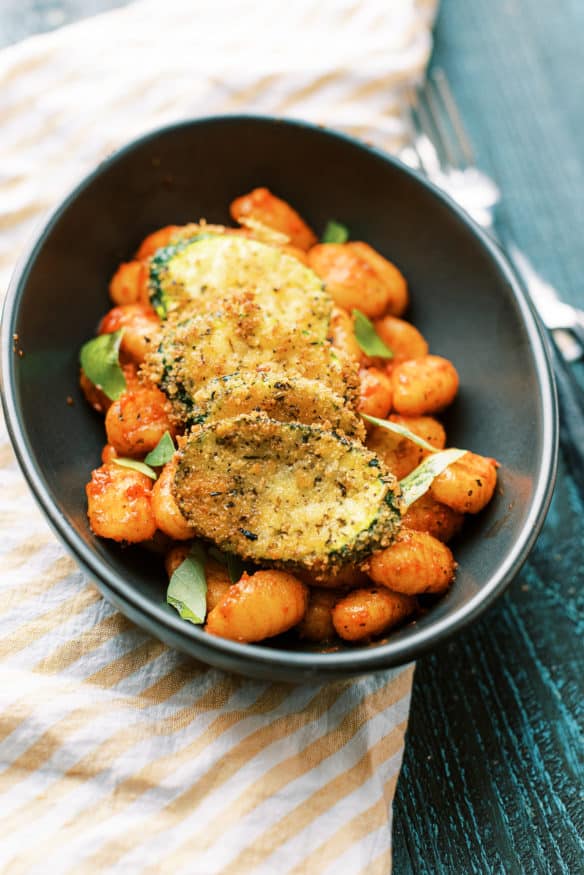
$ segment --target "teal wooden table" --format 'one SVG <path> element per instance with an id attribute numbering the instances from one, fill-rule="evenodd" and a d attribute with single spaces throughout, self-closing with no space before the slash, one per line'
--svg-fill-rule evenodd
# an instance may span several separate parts
<path id="1" fill-rule="evenodd" d="M 584 870 L 584 823 L 582 751 L 583 708 L 584 532 L 583 484 L 576 484 L 561 458 L 556 491 L 546 525 L 525 568 L 511 586 L 477 624 L 417 664 L 405 760 L 394 807 L 394 873 L 399 874 L 447 875 L 544 873 L 573 875 Z M 444 0 L 436 27 L 433 63 L 446 71 L 483 168 L 494 176 L 503 190 L 501 220 L 541 272 L 570 303 L 584 307 L 584 5 L 580 0 Z M 582 364 L 575 367 L 584 388 Z"/>
<path id="2" fill-rule="evenodd" d="M 394 805 L 394 874 L 399 875 L 451 875 L 543 873 L 573 875 L 584 871 L 584 821 L 582 752 L 584 655 L 582 647 L 583 603 L 583 484 L 577 485 L 561 459 L 558 483 L 548 520 L 527 565 L 503 597 L 471 628 L 418 663 L 404 765 Z M 477 150 L 480 165 L 497 179 L 504 191 L 501 219 L 541 272 L 558 287 L 566 301 L 584 307 L 584 0 L 444 0 L 437 25 L 433 63 L 445 69 Z M 0 0 L 0 45 L 124 3 L 119 0 Z M 584 366 L 575 366 L 584 388 Z"/>

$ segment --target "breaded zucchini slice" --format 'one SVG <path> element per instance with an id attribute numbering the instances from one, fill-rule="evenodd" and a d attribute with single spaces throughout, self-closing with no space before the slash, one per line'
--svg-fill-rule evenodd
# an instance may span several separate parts
<path id="1" fill-rule="evenodd" d="M 247 413 L 264 411 L 270 418 L 283 422 L 299 422 L 305 424 L 319 424 L 333 430 L 340 431 L 353 438 L 364 441 L 366 434 L 362 419 L 346 405 L 345 400 L 322 381 L 299 376 L 290 376 L 283 372 L 256 372 L 239 373 L 212 379 L 194 394 L 190 422 L 194 424 L 209 423 Z"/>
<path id="2" fill-rule="evenodd" d="M 152 304 L 162 318 L 190 302 L 196 302 L 200 311 L 213 309 L 218 297 L 224 297 L 232 292 L 253 291 L 267 321 L 284 323 L 316 341 L 324 341 L 327 335 L 332 307 L 332 299 L 325 290 L 321 279 L 308 267 L 276 247 L 247 238 L 230 234 L 203 233 L 191 239 L 182 240 L 157 252 L 150 262 L 149 289 Z"/>
<path id="3" fill-rule="evenodd" d="M 214 377 L 221 377 L 243 371 L 271 370 L 318 380 L 354 407 L 358 393 L 358 374 L 356 368 L 326 341 L 313 342 L 291 324 L 272 321 L 266 317 L 262 305 L 253 293 L 239 291 L 228 298 L 216 301 L 216 310 L 207 313 L 185 312 L 163 321 L 160 347 L 149 359 L 150 375 L 168 395 L 179 418 L 189 420 L 195 393 Z"/>
<path id="4" fill-rule="evenodd" d="M 350 563 L 354 564 L 391 543 L 399 525 L 398 499 L 399 489 L 397 482 L 375 455 L 360 443 L 317 425 L 278 422 L 256 412 L 194 428 L 180 453 L 174 481 L 174 496 L 183 514 L 199 536 L 212 540 L 222 549 L 258 563 L 312 571 L 316 575 L 326 575 Z"/>

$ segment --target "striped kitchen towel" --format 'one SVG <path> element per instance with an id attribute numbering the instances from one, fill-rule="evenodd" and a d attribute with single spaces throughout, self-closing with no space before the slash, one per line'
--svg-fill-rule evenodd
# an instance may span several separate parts
<path id="1" fill-rule="evenodd" d="M 296 687 L 245 680 L 201 665 L 152 639 L 106 603 L 53 537 L 29 495 L 1 425 L 0 438 L 0 868 L 3 873 L 167 873 L 188 875 L 352 872 L 387 873 L 391 867 L 391 804 L 402 758 L 413 666 L 350 682 Z M 181 117 L 245 111 L 300 117 L 339 128 L 395 151 L 406 138 L 401 113 L 403 95 L 423 74 L 430 50 L 435 0 L 303 0 L 265 4 L 250 0 L 141 0 L 125 8 L 11 47 L 0 54 L 0 289 L 4 289 L 17 256 L 34 225 L 76 177 L 130 137 Z"/>

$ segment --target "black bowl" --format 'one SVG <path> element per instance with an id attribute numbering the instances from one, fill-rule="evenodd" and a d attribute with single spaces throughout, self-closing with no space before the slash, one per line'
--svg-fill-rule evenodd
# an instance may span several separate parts
<path id="1" fill-rule="evenodd" d="M 342 677 L 402 664 L 416 657 L 477 617 L 507 585 L 524 561 L 543 522 L 554 484 L 557 444 L 555 397 L 549 362 L 538 326 L 519 286 L 499 251 L 462 211 L 426 181 L 388 156 L 339 134 L 305 124 L 265 118 L 231 116 L 190 121 L 151 133 L 112 155 L 74 189 L 47 220 L 14 274 L 5 307 L 2 328 L 3 399 L 10 432 L 24 475 L 57 534 L 110 600 L 134 621 L 173 646 L 214 665 L 256 677 L 290 680 Z M 119 262 L 130 257 L 145 234 L 166 224 L 182 224 L 203 216 L 214 222 L 228 221 L 228 203 L 237 195 L 263 184 L 294 204 L 318 232 L 331 217 L 349 226 L 352 238 L 365 240 L 396 262 L 409 280 L 413 303 L 409 315 L 430 341 L 432 351 L 452 359 L 462 378 L 461 393 L 445 419 L 450 442 L 501 460 L 499 494 L 483 514 L 468 522 L 454 549 L 460 567 L 452 590 L 420 618 L 392 634 L 387 643 L 320 654 L 295 648 L 240 644 L 212 637 L 181 619 L 165 602 L 166 579 L 160 562 L 140 548 L 125 548 L 93 537 L 87 524 L 84 486 L 104 444 L 103 422 L 85 405 L 77 386 L 78 350 L 94 334 L 98 320 L 109 307 L 106 284 Z M 13 351 L 14 333 L 24 356 Z"/>

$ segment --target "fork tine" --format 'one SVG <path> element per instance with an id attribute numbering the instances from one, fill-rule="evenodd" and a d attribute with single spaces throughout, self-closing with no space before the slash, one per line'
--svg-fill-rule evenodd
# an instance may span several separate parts
<path id="1" fill-rule="evenodd" d="M 404 105 L 402 118 L 408 132 L 408 144 L 400 151 L 400 158 L 409 166 L 425 174 L 427 174 L 417 143 L 418 139 L 418 131 L 415 123 L 412 106 L 412 93 L 408 91 L 407 98 L 407 103 Z"/>
<path id="2" fill-rule="evenodd" d="M 426 108 L 421 89 L 416 89 L 416 101 L 410 104 L 409 109 L 410 118 L 415 135 L 413 140 L 415 149 L 418 154 L 423 171 L 430 177 L 440 173 L 443 167 L 443 156 L 436 147 L 436 137 Z"/>
<path id="3" fill-rule="evenodd" d="M 429 168 L 434 162 L 425 160 L 422 136 L 416 111 L 411 101 L 407 107 L 407 113 L 409 125 L 411 133 L 411 146 L 416 157 L 418 169 L 428 176 L 430 172 Z M 437 164 L 437 158 L 435 155 L 435 161 Z"/>
<path id="4" fill-rule="evenodd" d="M 436 92 L 440 99 L 445 112 L 456 138 L 459 147 L 467 167 L 475 164 L 475 158 L 470 140 L 463 124 L 445 73 L 442 69 L 438 68 L 433 71 L 432 77 Z"/>
<path id="5" fill-rule="evenodd" d="M 466 163 L 464 153 L 459 149 L 456 134 L 450 127 L 450 117 L 447 109 L 443 104 L 440 93 L 435 84 L 433 78 L 428 78 L 423 94 L 426 108 L 435 132 L 436 142 L 439 150 L 443 157 L 443 166 L 445 170 L 452 169 L 462 169 Z"/>

